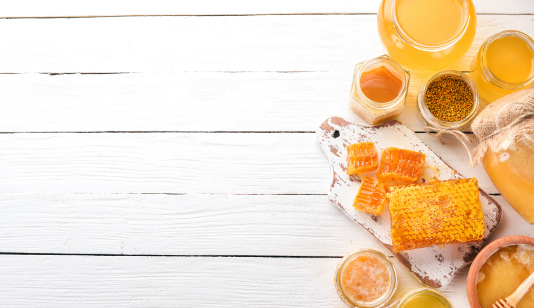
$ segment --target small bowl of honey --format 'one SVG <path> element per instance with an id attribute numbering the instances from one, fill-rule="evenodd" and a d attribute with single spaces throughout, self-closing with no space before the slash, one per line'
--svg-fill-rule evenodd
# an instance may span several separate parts
<path id="1" fill-rule="evenodd" d="M 491 308 L 496 301 L 511 295 L 528 276 L 534 272 L 534 238 L 516 235 L 518 236 L 508 236 L 497 240 L 489 244 L 477 255 L 470 268 L 467 279 L 467 294 L 471 308 Z M 519 302 L 516 308 L 527 308 L 534 307 L 534 290 L 532 287 Z"/>

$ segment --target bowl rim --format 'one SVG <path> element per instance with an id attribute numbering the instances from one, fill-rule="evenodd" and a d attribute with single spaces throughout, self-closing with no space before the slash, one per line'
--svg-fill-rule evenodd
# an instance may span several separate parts
<path id="1" fill-rule="evenodd" d="M 507 237 L 500 238 L 492 242 L 480 251 L 472 263 L 469 270 L 467 278 L 467 295 L 471 308 L 481 308 L 478 299 L 476 291 L 476 282 L 478 274 L 481 268 L 485 263 L 491 255 L 492 255 L 501 248 L 508 246 L 520 244 L 525 244 L 534 246 L 534 238 L 528 236 L 518 235 L 505 236 Z"/>

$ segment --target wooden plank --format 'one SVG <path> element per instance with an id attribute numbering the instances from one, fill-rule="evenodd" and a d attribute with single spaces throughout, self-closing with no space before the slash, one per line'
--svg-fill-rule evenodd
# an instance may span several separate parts
<path id="1" fill-rule="evenodd" d="M 332 304 L 344 308 L 335 291 L 333 277 L 339 258 L 270 258 L 136 257 L 1 255 L 0 260 L 4 266 L 0 268 L 2 295 L 2 303 L 7 306 L 71 307 L 76 306 L 144 307 L 148 306 L 169 307 L 193 306 L 198 307 L 239 307 L 243 306 L 266 307 L 328 307 Z M 469 307 L 465 292 L 465 282 L 468 270 L 467 266 L 455 279 L 453 283 L 442 291 L 455 307 Z M 396 260 L 392 258 L 399 275 L 399 286 L 394 299 L 419 285 Z"/>
<path id="2" fill-rule="evenodd" d="M 330 303 L 344 307 L 334 288 L 334 274 L 339 258 L 304 259 L 300 258 L 189 258 L 163 257 L 106 257 L 84 256 L 40 256 L 0 255 L 0 261 L 3 265 L 0 269 L 0 287 L 2 291 L 2 304 L 11 307 L 95 307 L 144 307 L 148 306 L 169 307 L 330 307 Z M 396 294 L 397 297 L 407 290 L 418 286 L 417 282 L 411 277 L 395 262 L 399 269 L 399 290 Z"/>
<path id="3" fill-rule="evenodd" d="M 279 73 L 272 72 L 243 73 L 178 72 L 171 73 L 117 74 L 70 74 L 62 75 L 32 74 L 0 75 L 0 100 L 6 102 L 0 114 L 0 132 L 126 131 L 302 131 L 313 132 L 328 116 L 340 116 L 357 123 L 365 124 L 348 106 L 350 101 L 351 73 L 325 72 Z M 418 114 L 416 97 L 424 78 L 412 78 L 405 109 L 398 119 L 414 131 L 423 132 L 425 125 Z"/>
<path id="4" fill-rule="evenodd" d="M 123 257 L 35 255 L 4 255 L 0 256 L 2 304 L 8 306 L 37 306 L 44 307 L 101 306 L 125 307 L 148 306 L 166 306 L 235 307 L 239 306 L 272 307 L 288 306 L 297 307 L 326 307 L 331 303 L 344 307 L 337 298 L 333 284 L 333 275 L 339 258 L 297 258 Z M 83 251 L 83 245 L 93 247 L 99 243 L 104 245 L 123 229 L 126 237 L 134 238 L 134 233 L 157 229 L 156 221 L 171 229 L 164 233 L 155 232 L 151 239 L 164 250 L 173 251 L 182 245 L 185 251 L 196 245 L 192 250 L 202 253 L 206 243 L 217 246 L 216 241 L 211 241 L 220 229 L 223 242 L 231 225 L 237 223 L 233 218 L 253 217 L 251 212 L 238 208 L 244 215 L 227 215 L 227 207 L 223 203 L 221 219 L 225 227 L 208 230 L 206 225 L 216 216 L 217 207 L 212 209 L 213 215 L 199 213 L 181 218 L 209 232 L 193 232 L 188 245 L 171 234 L 178 233 L 181 227 L 165 223 L 166 220 L 174 221 L 188 209 L 165 208 L 167 203 L 158 197 L 137 195 L 124 202 L 121 196 L 112 195 L 20 196 L 1 194 L 2 204 L 7 204 L 7 214 L 2 215 L 2 234 L 10 234 L 10 225 L 23 230 L 18 239 L 34 238 L 36 246 L 41 238 L 51 244 L 51 237 L 58 237 L 57 248 L 48 251 L 63 251 L 64 239 L 59 234 L 72 232 L 81 235 L 67 242 L 70 252 Z M 366 247 L 366 241 L 340 242 L 338 248 L 335 239 L 352 230 L 344 228 L 354 224 L 339 214 L 345 221 L 330 221 L 337 233 L 336 237 L 326 236 L 313 245 L 318 251 L 332 249 L 341 256 L 352 250 Z M 512 234 L 534 235 L 533 231 L 510 207 L 505 205 L 503 221 L 494 234 L 493 239 Z M 467 267 L 443 291 L 455 307 L 466 307 L 465 282 Z M 396 297 L 419 285 L 401 264 L 390 256 L 398 270 L 400 281 Z M 260 208 L 253 203 L 252 207 L 264 218 L 282 214 L 270 204 Z M 256 244 L 268 241 L 270 226 L 261 237 L 256 233 L 256 224 L 241 226 L 251 231 Z M 137 202 L 153 202 L 154 211 L 136 206 Z M 147 224 L 146 229 L 129 233 L 137 225 Z M 303 236 L 301 246 L 308 246 L 307 238 Z M 312 205 L 310 211 L 320 214 L 320 210 Z M 43 215 L 31 215 L 28 211 L 40 211 Z M 500 204 L 506 204 L 502 197 L 495 197 Z M 148 236 L 140 234 L 139 240 L 147 241 Z M 120 238 L 130 247 L 131 239 Z M 309 201 L 302 199 L 305 203 L 297 208 L 305 208 Z M 389 255 L 386 249 L 373 247 Z M 33 203 L 36 198 L 42 198 L 40 202 Z M 54 227 L 56 235 L 49 234 Z M 272 241 L 269 249 L 276 247 Z M 284 198 L 300 198 L 292 195 Z M 133 251 L 127 248 L 125 254 Z M 322 223 L 314 219 L 314 224 Z M 156 251 L 153 246 L 149 251 Z M 150 219 L 159 215 L 158 219 Z"/>
<path id="5" fill-rule="evenodd" d="M 214 193 L 241 194 L 325 194 L 331 182 L 327 160 L 320 150 L 314 133 L 251 133 L 247 134 L 225 133 L 117 133 L 113 134 L 97 133 L 40 133 L 34 134 L 0 134 L 0 163 L 4 168 L 0 175 L 0 192 L 57 193 Z M 465 149 L 457 142 L 450 140 L 444 146 L 432 137 L 420 133 L 421 138 L 447 162 L 466 177 L 477 177 L 481 188 L 490 193 L 498 193 L 481 167 L 470 169 Z"/>
<path id="6" fill-rule="evenodd" d="M 378 35 L 375 15 L 314 15 L 284 16 L 267 16 L 165 17 L 47 19 L 0 19 L 0 27 L 17 30 L 4 33 L 0 59 L 1 72 L 51 72 L 55 73 L 76 72 L 151 72 L 202 71 L 332 71 L 351 73 L 356 63 L 385 53 Z M 465 57 L 452 67 L 467 69 L 477 49 L 487 37 L 504 29 L 517 29 L 534 37 L 534 21 L 530 15 L 515 16 L 505 15 L 481 15 L 478 19 L 477 35 L 472 47 Z"/>
<path id="7" fill-rule="evenodd" d="M 249 243 L 250 252 L 263 245 L 271 249 L 281 243 L 272 241 L 277 235 L 270 223 L 281 229 L 292 230 L 291 215 L 307 221 L 310 211 L 330 221 L 335 236 L 328 234 L 311 245 L 306 236 L 301 236 L 301 242 L 290 246 L 313 247 L 319 252 L 331 250 L 343 255 L 354 249 L 371 248 L 386 251 L 367 242 L 362 231 L 358 232 L 358 241 L 334 241 L 356 226 L 339 214 L 344 219 L 337 221 L 304 196 L 221 196 L 210 201 L 210 196 L 104 195 L 17 195 L 1 194 L 1 200 L 7 210 L 1 218 L 3 249 L 7 237 L 14 246 L 18 240 L 44 248 L 51 252 L 83 253 L 86 248 L 97 253 L 93 248 L 99 244 L 106 247 L 114 246 L 125 253 L 164 253 L 179 250 L 203 253 L 214 247 L 221 253 L 234 252 L 230 247 Z M 258 307 L 276 307 L 282 303 L 293 306 L 323 307 L 329 302 L 338 303 L 333 286 L 333 272 L 339 259 L 277 258 L 120 257 L 1 255 L 0 286 L 3 291 L 2 302 L 6 305 L 57 307 L 83 303 L 88 305 L 103 304 L 117 307 L 142 305 L 177 306 L 194 303 L 199 306 L 212 305 L 216 297 L 220 306 L 236 306 L 236 296 L 242 304 Z M 533 230 L 499 197 L 495 197 L 506 213 L 493 238 L 514 234 L 534 235 Z M 465 268 L 444 291 L 456 307 L 465 307 Z M 397 261 L 393 259 L 399 272 L 400 286 L 397 296 L 409 289 L 416 287 L 417 283 Z M 305 204 L 294 207 L 306 213 L 281 212 L 274 203 L 300 199 Z M 232 226 L 243 231 L 252 242 L 247 243 L 243 237 L 231 246 L 226 245 Z M 234 205 L 231 209 L 219 198 L 231 198 Z M 325 231 L 317 217 L 310 217 L 314 225 Z M 235 222 L 252 217 L 252 223 L 242 225 Z M 174 201 L 185 202 L 194 201 L 184 206 L 175 207 Z M 183 225 L 198 227 L 195 233 Z M 295 220 L 295 231 L 303 227 Z M 216 228 L 208 228 L 215 220 L 218 224 Z M 250 204 L 250 211 L 246 210 L 244 204 Z M 278 218 L 288 214 L 288 220 Z M 151 203 L 150 211 L 145 202 Z M 189 231 L 176 236 L 182 230 Z M 192 237 L 185 241 L 186 234 Z M 261 202 L 270 198 L 272 202 Z"/>
<path id="8" fill-rule="evenodd" d="M 347 249 L 383 248 L 377 241 L 339 211 L 325 196 L 273 195 L 167 195 L 119 194 L 11 194 L 3 193 L 0 197 L 4 210 L 0 218 L 0 252 L 9 253 L 112 254 L 137 255 L 236 255 L 249 256 L 264 255 L 287 256 L 342 256 L 347 253 Z M 496 201 L 502 205 L 504 214 L 500 224 L 488 242 L 507 235 L 521 235 L 534 236 L 534 231 L 509 205 L 501 196 L 495 196 Z"/>
<path id="9" fill-rule="evenodd" d="M 37 74 L 0 75 L 0 99 L 6 103 L 0 116 L 0 131 L 8 132 L 49 131 L 307 131 L 312 132 L 328 116 L 339 115 L 357 122 L 359 118 L 348 108 L 352 74 L 326 72 L 278 73 L 273 72 L 241 73 L 177 72 L 172 73 L 116 74 L 73 74 L 59 75 Z M 424 126 L 417 114 L 415 98 L 420 82 L 415 81 L 412 85 L 406 109 L 399 119 L 412 129 L 422 131 Z M 224 109 L 224 118 L 220 115 Z"/>
<path id="10" fill-rule="evenodd" d="M 380 249 L 381 245 L 342 214 L 328 199 L 326 195 L 222 195 L 106 194 L 0 194 L 0 201 L 4 209 L 0 219 L 0 252 L 47 253 L 157 255 L 243 255 L 312 256 L 341 256 L 346 253 L 347 247 Z"/>
<path id="11" fill-rule="evenodd" d="M 180 2 L 161 0 L 146 2 L 133 2 L 97 0 L 76 5 L 66 0 L 52 0 L 45 3 L 41 1 L 21 0 L 6 7 L 2 15 L 6 17 L 64 16 L 99 16 L 122 15 L 200 15 L 265 14 L 325 13 L 376 13 L 380 0 L 366 1 L 336 0 L 332 1 L 310 1 L 294 0 L 288 1 L 276 0 L 265 2 L 238 0 L 219 1 L 215 0 L 201 0 L 186 2 Z M 517 0 L 505 2 L 497 0 L 474 0 L 477 12 L 482 13 L 534 13 L 534 7 L 526 0 Z"/>

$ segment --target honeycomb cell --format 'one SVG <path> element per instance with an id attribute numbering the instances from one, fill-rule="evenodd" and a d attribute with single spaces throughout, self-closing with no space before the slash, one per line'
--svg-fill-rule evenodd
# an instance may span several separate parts
<path id="1" fill-rule="evenodd" d="M 392 181 L 400 182 L 400 184 L 413 184 L 418 180 L 424 169 L 424 166 L 426 154 L 409 150 L 390 147 L 382 152 L 380 164 L 376 176 L 378 180 L 383 182 Z"/>
<path id="2" fill-rule="evenodd" d="M 361 143 L 357 143 L 347 146 L 347 174 L 351 175 L 360 173 L 369 172 L 377 170 L 378 164 L 378 155 L 375 148 L 374 143 L 370 142 L 363 142 Z"/>
<path id="3" fill-rule="evenodd" d="M 386 199 L 386 190 L 383 184 L 372 178 L 368 177 L 364 177 L 361 183 L 361 185 L 353 204 L 354 208 L 374 215 L 379 215 L 382 213 Z"/>
<path id="4" fill-rule="evenodd" d="M 391 234 L 393 245 L 393 250 L 396 252 L 438 245 L 481 241 L 484 236 L 485 223 L 479 195 L 478 183 L 475 178 L 444 181 L 427 184 L 420 184 L 392 187 L 387 195 L 389 199 L 389 209 L 391 213 Z"/>

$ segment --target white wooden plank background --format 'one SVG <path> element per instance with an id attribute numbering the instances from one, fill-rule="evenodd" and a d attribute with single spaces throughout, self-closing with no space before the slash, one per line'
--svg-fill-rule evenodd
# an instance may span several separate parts
<path id="1" fill-rule="evenodd" d="M 0 219 L 2 230 L 0 245 L 6 252 L 29 253 L 141 255 L 193 256 L 198 255 L 255 256 L 320 256 L 340 257 L 359 246 L 382 250 L 380 244 L 351 220 L 341 215 L 336 207 L 328 203 L 326 195 L 301 196 L 283 195 L 227 195 L 189 194 L 183 195 L 155 194 L 31 194 L 0 194 L 0 202 L 6 209 Z M 504 214 L 502 225 L 492 234 L 492 239 L 515 234 L 534 236 L 534 230 L 515 213 L 501 196 L 495 196 L 496 200 L 503 206 Z"/>
<path id="2" fill-rule="evenodd" d="M 324 1 L 276 0 L 263 2 L 242 0 L 229 0 L 225 1 L 209 0 L 181 1 L 162 0 L 142 1 L 130 1 L 126 2 L 114 0 L 95 0 L 90 2 L 76 3 L 66 0 L 53 0 L 44 2 L 36 0 L 20 0 L 4 9 L 1 16 L 10 17 L 65 16 L 95 16 L 130 15 L 227 15 L 250 14 L 279 14 L 312 13 L 376 13 L 380 0 L 338 0 Z M 474 0 L 475 5 L 478 13 L 522 14 L 529 13 L 534 13 L 534 7 L 528 0 L 520 1 L 505 2 L 498 0 Z"/>
<path id="3" fill-rule="evenodd" d="M 30 72 L 73 73 L 86 72 L 173 72 L 179 71 L 266 72 L 336 71 L 349 79 L 356 63 L 386 53 L 377 33 L 376 15 L 274 15 L 270 16 L 211 16 L 76 18 L 45 19 L 0 19 L 0 27 L 17 30 L 3 33 L 3 47 L 0 51 L 0 72 L 11 73 Z M 468 69 L 471 59 L 485 39 L 501 30 L 516 29 L 534 36 L 534 23 L 532 15 L 480 15 L 477 19 L 477 30 L 476 39 L 466 56 L 452 67 L 460 69 Z"/>
<path id="4" fill-rule="evenodd" d="M 332 307 L 329 303 L 342 307 L 333 287 L 333 272 L 341 256 L 356 248 L 384 249 L 327 201 L 326 192 L 330 181 L 328 166 L 311 132 L 328 117 L 336 115 L 359 121 L 347 107 L 354 63 L 385 53 L 376 30 L 377 1 L 208 1 L 95 1 L 84 3 L 56 0 L 48 1 L 17 1 L 3 7 L 1 17 L 24 17 L 0 19 L 3 31 L 0 53 L 0 145 L 0 235 L 0 306 L 45 307 L 100 306 L 115 307 L 150 306 L 187 307 Z M 534 36 L 534 1 L 487 1 L 477 0 L 478 28 L 473 47 L 453 68 L 466 69 L 479 46 L 488 36 L 504 29 L 517 29 Z M 499 194 L 481 167 L 471 169 L 462 146 L 450 139 L 445 146 L 425 134 L 418 135 L 444 159 L 467 177 L 476 177 L 488 193 Z M 495 196 L 505 210 L 503 221 L 492 238 L 513 234 L 534 235 L 532 228 L 521 220 L 500 195 Z M 415 112 L 415 94 L 428 73 L 415 73 L 402 121 L 418 132 L 423 128 Z M 445 291 L 456 307 L 467 307 L 464 270 Z M 402 284 L 397 296 L 419 284 L 397 263 Z M 119 16 L 100 18 L 34 18 L 49 16 Z"/>
<path id="5" fill-rule="evenodd" d="M 358 119 L 348 107 L 353 68 L 356 63 L 384 53 L 376 28 L 376 16 L 367 15 L 285 16 L 266 16 L 94 18 L 72 19 L 0 19 L 0 26 L 18 29 L 4 34 L 4 44 L 0 52 L 0 72 L 25 74 L 0 74 L 0 89 L 3 101 L 9 102 L 0 116 L 0 131 L 280 131 L 313 131 L 327 117 L 335 115 Z M 487 37 L 503 29 L 514 28 L 534 36 L 534 20 L 533 16 L 480 15 L 477 35 L 471 49 L 454 67 L 466 70 L 478 48 Z M 416 131 L 423 131 L 423 124 L 416 115 L 416 94 L 429 73 L 414 72 L 412 79 L 406 109 L 399 119 Z M 38 72 L 60 73 L 77 72 L 125 72 L 121 74 L 83 74 L 47 75 Z M 224 117 L 214 111 L 222 109 L 226 112 Z"/>
<path id="6" fill-rule="evenodd" d="M 312 133 L 92 133 L 29 133 L 25 134 L 0 134 L 0 163 L 4 166 L 0 176 L 3 192 L 21 192 L 44 193 L 50 192 L 91 193 L 217 193 L 240 194 L 324 194 L 331 182 L 328 163 L 317 145 L 316 136 Z M 431 146 L 442 158 L 466 177 L 477 177 L 481 188 L 491 194 L 498 193 L 481 166 L 471 169 L 466 151 L 458 141 L 450 140 L 443 146 L 435 138 L 420 133 L 421 138 Z"/>

